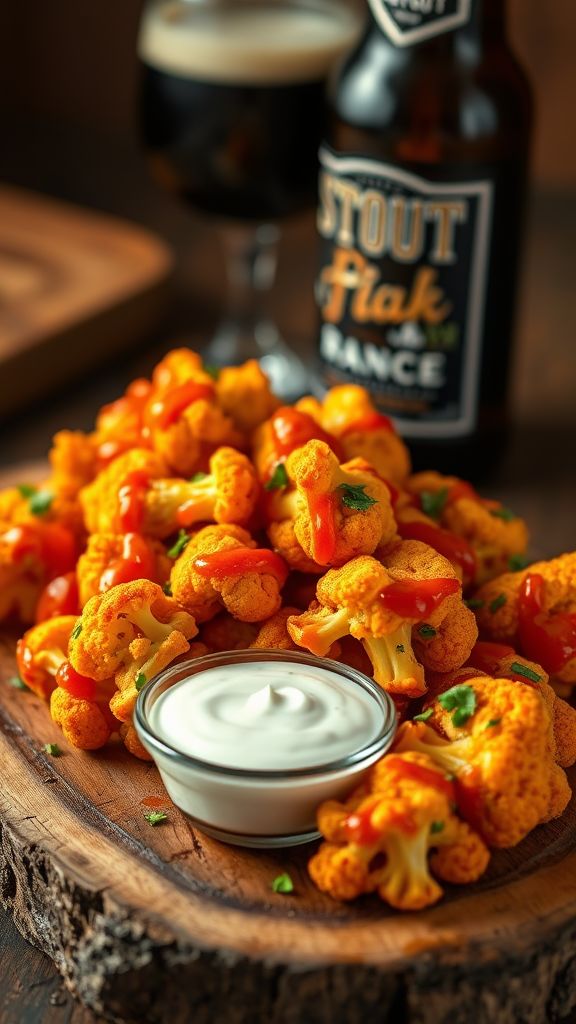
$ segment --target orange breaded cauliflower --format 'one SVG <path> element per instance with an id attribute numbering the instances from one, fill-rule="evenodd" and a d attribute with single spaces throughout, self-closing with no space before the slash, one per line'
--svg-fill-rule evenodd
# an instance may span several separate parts
<path id="1" fill-rule="evenodd" d="M 174 599 L 194 616 L 198 622 L 204 622 L 213 617 L 224 607 L 233 617 L 245 622 L 259 622 L 271 617 L 281 606 L 280 592 L 287 573 L 283 560 L 267 549 L 258 549 L 248 533 L 240 527 L 232 525 L 207 526 L 198 532 L 189 542 L 173 567 L 170 580 Z M 247 555 L 253 551 L 252 566 Z"/>
<path id="2" fill-rule="evenodd" d="M 520 653 L 542 665 L 554 684 L 560 682 L 572 685 L 576 683 L 576 552 L 565 554 L 551 560 L 534 563 L 521 572 L 507 573 L 483 585 L 475 595 L 475 610 L 482 636 L 490 640 L 510 642 Z"/>
<path id="3" fill-rule="evenodd" d="M 479 879 L 488 865 L 489 851 L 479 836 L 454 814 L 454 786 L 430 757 L 420 754 L 386 755 L 372 770 L 367 782 L 344 803 L 330 801 L 320 806 L 318 813 L 318 826 L 327 840 L 309 862 L 309 873 L 316 886 L 336 899 L 351 900 L 364 893 L 375 892 L 394 908 L 405 910 L 418 910 L 437 902 L 443 892 L 429 870 L 439 878 L 457 884 L 467 884 Z"/>
<path id="4" fill-rule="evenodd" d="M 481 583 L 507 570 L 512 560 L 524 557 L 529 539 L 526 523 L 499 502 L 481 498 L 469 484 L 455 477 L 444 476 L 432 471 L 414 474 L 407 482 L 406 487 L 419 502 L 424 512 L 436 519 L 439 525 L 468 542 L 474 551 L 476 562 L 476 582 Z"/>
<path id="5" fill-rule="evenodd" d="M 246 623 L 234 618 L 226 612 L 222 612 L 203 624 L 201 632 L 202 640 L 212 652 L 221 652 L 229 650 L 242 650 L 250 647 L 258 633 L 258 623 Z"/>
<path id="6" fill-rule="evenodd" d="M 115 676 L 117 686 L 122 687 L 127 677 L 136 687 L 159 672 L 178 656 L 189 649 L 189 640 L 197 634 L 197 628 L 192 616 L 178 607 L 175 601 L 164 594 L 159 586 L 147 580 L 139 580 L 117 585 L 103 594 L 92 597 L 85 606 L 69 643 L 69 660 L 75 671 L 96 681 Z"/>
<path id="7" fill-rule="evenodd" d="M 458 602 L 447 614 L 438 626 L 425 623 L 414 628 L 412 635 L 414 650 L 419 661 L 428 669 L 438 672 L 449 672 L 462 666 L 467 659 L 478 637 L 478 629 L 474 613 L 462 602 Z"/>
<path id="8" fill-rule="evenodd" d="M 70 530 L 56 522 L 45 523 L 40 517 L 33 517 L 17 525 L 0 523 L 0 620 L 13 616 L 26 624 L 34 621 L 37 604 L 45 586 L 51 580 L 72 570 L 75 564 L 77 555 L 77 543 Z"/>
<path id="9" fill-rule="evenodd" d="M 212 385 L 213 380 L 210 374 L 206 372 L 201 356 L 189 348 L 183 346 L 170 350 L 155 367 L 152 376 L 152 386 L 155 393 L 168 392 L 190 381 L 195 381 Z"/>
<path id="10" fill-rule="evenodd" d="M 149 447 L 149 433 L 144 422 L 144 410 L 152 390 L 152 384 L 144 379 L 137 379 L 128 386 L 122 397 L 102 407 L 97 416 L 95 430 L 90 438 L 95 450 L 98 469 L 101 469 L 120 455 L 134 448 Z"/>
<path id="11" fill-rule="evenodd" d="M 365 556 L 352 560 L 340 569 L 329 570 L 319 581 L 317 588 L 318 603 L 302 614 L 288 618 L 288 629 L 294 642 L 323 657 L 332 643 L 349 634 L 361 641 L 371 661 L 375 681 L 388 691 L 410 697 L 420 696 L 426 689 L 423 667 L 418 661 L 412 647 L 412 627 L 419 623 L 426 624 L 436 631 L 447 616 L 461 605 L 460 584 L 448 561 L 421 543 L 411 541 L 400 543 L 387 558 L 385 565 L 373 558 Z M 467 658 L 475 638 L 469 630 L 469 647 L 462 641 L 459 649 L 463 661 Z M 425 657 L 425 643 L 421 642 L 421 655 Z"/>
<path id="12" fill-rule="evenodd" d="M 287 457 L 294 451 L 314 439 L 322 441 L 328 445 L 339 458 L 341 452 L 337 440 L 323 430 L 313 417 L 298 407 L 280 406 L 273 415 L 255 430 L 252 441 L 252 458 L 260 480 L 267 488 L 274 485 L 274 475 L 279 466 L 283 471 Z"/>
<path id="13" fill-rule="evenodd" d="M 364 460 L 356 459 L 341 466 L 330 447 L 323 441 L 312 440 L 289 455 L 286 464 L 287 477 L 296 489 L 284 494 L 275 493 L 270 506 L 270 517 L 276 521 L 293 520 L 295 536 L 306 556 L 320 566 L 340 565 L 359 555 L 373 553 L 378 545 L 385 543 L 396 535 L 396 527 L 388 488 Z M 274 540 L 278 545 L 278 534 L 274 534 Z"/>
<path id="14" fill-rule="evenodd" d="M 205 643 L 194 643 L 183 645 L 182 640 L 176 642 L 173 637 L 158 650 L 151 659 L 149 641 L 142 636 L 133 640 L 130 645 L 131 661 L 119 669 L 115 675 L 116 688 L 109 701 L 109 708 L 115 719 L 130 726 L 139 691 L 145 683 L 178 657 L 186 653 L 187 660 L 203 656 L 208 653 Z"/>
<path id="15" fill-rule="evenodd" d="M 299 614 L 299 609 L 288 606 L 284 606 L 261 625 L 257 635 L 249 647 L 260 649 L 264 648 L 286 650 L 298 650 L 298 646 L 292 639 L 287 628 L 287 621 L 289 617 Z"/>
<path id="16" fill-rule="evenodd" d="M 91 437 L 79 431 L 62 430 L 55 434 L 49 456 L 52 472 L 52 479 L 59 494 L 75 497 L 82 488 L 92 481 L 98 469 L 96 447 Z"/>
<path id="17" fill-rule="evenodd" d="M 32 627 L 18 641 L 16 651 L 17 663 L 20 676 L 27 687 L 40 697 L 47 699 L 56 686 L 55 677 L 59 668 L 67 659 L 67 652 L 70 635 L 77 622 L 76 616 L 66 615 L 53 617 Z"/>
<path id="18" fill-rule="evenodd" d="M 368 461 L 382 477 L 401 485 L 411 471 L 409 450 L 396 432 L 389 418 L 378 413 L 366 389 L 357 385 L 342 385 L 334 387 L 327 392 L 320 408 L 320 422 L 324 429 L 338 438 L 346 460 L 360 456 Z"/>
<path id="19" fill-rule="evenodd" d="M 146 492 L 151 480 L 167 476 L 166 464 L 157 453 L 143 448 L 133 448 L 117 457 L 101 471 L 93 482 L 81 490 L 79 497 L 84 513 L 85 524 L 89 533 L 115 533 L 140 532 L 143 515 L 143 505 Z"/>
<path id="20" fill-rule="evenodd" d="M 279 407 L 280 402 L 271 391 L 269 381 L 256 360 L 250 360 L 238 367 L 225 367 L 219 370 L 216 379 L 216 393 L 218 401 L 224 413 L 231 417 L 237 427 L 242 433 L 249 435 Z"/>
<path id="21" fill-rule="evenodd" d="M 65 738 L 77 749 L 88 750 L 95 750 L 104 746 L 118 727 L 104 700 L 98 701 L 75 697 L 62 687 L 57 687 L 50 696 L 50 713 L 54 722 L 59 725 Z"/>
<path id="22" fill-rule="evenodd" d="M 150 540 L 137 534 L 94 533 L 89 536 L 87 545 L 77 564 L 77 574 L 80 604 L 82 608 L 92 596 L 103 592 L 119 582 L 128 582 L 134 579 L 148 579 L 153 582 L 163 584 L 168 580 L 172 564 L 162 543 L 157 540 Z"/>
<path id="23" fill-rule="evenodd" d="M 457 803 L 460 813 L 483 837 L 490 846 L 507 847 L 516 845 L 538 824 L 561 814 L 570 798 L 570 790 L 564 772 L 554 761 L 554 746 L 550 713 L 543 698 L 535 689 L 520 686 L 509 680 L 483 676 L 470 679 L 440 695 L 429 708 L 433 713 L 427 722 L 406 722 L 400 727 L 394 749 L 402 753 L 413 751 L 427 754 L 444 770 L 456 776 Z"/>
<path id="24" fill-rule="evenodd" d="M 235 523 L 245 525 L 253 517 L 260 491 L 255 470 L 247 456 L 230 447 L 220 447 L 209 459 L 209 474 L 199 473 L 189 481 L 183 479 L 153 480 L 146 493 L 143 530 L 153 536 L 166 537 L 180 527 L 187 527 L 200 522 Z"/>

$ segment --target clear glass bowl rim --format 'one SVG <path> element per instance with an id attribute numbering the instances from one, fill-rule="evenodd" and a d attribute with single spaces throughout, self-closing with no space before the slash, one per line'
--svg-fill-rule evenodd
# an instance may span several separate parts
<path id="1" fill-rule="evenodd" d="M 342 772 L 388 749 L 397 726 L 396 709 L 390 696 L 370 678 L 355 668 L 331 659 L 317 657 L 306 653 L 260 648 L 219 652 L 171 665 L 145 684 L 137 698 L 134 715 L 138 730 L 155 752 L 182 765 L 204 772 L 238 779 L 283 780 L 295 778 L 312 778 Z M 369 743 L 343 758 L 308 768 L 290 769 L 244 769 L 221 765 L 188 755 L 173 747 L 153 731 L 148 714 L 152 698 L 157 699 L 159 689 L 176 683 L 190 675 L 212 668 L 230 664 L 241 664 L 263 661 L 272 661 L 323 667 L 356 684 L 360 685 L 374 698 L 383 714 L 383 724 L 376 737 Z"/>

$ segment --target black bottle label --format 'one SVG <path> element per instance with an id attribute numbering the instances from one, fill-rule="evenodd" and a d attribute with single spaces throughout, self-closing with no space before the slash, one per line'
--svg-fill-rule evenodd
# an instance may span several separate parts
<path id="1" fill-rule="evenodd" d="M 469 20 L 471 13 L 471 0 L 369 0 L 370 7 L 375 18 L 381 29 L 396 46 L 409 46 L 438 35 L 452 31 L 463 25 Z"/>
<path id="2" fill-rule="evenodd" d="M 354 155 L 337 155 L 326 147 L 321 150 L 320 203 L 317 223 L 321 239 L 321 262 L 316 294 L 321 313 L 320 356 L 325 386 L 353 382 L 368 387 L 379 409 L 392 417 L 404 437 L 459 438 L 472 432 L 476 423 L 487 270 L 494 185 L 493 180 L 442 181 L 452 176 L 447 168 L 435 166 L 433 182 L 410 170 Z"/>

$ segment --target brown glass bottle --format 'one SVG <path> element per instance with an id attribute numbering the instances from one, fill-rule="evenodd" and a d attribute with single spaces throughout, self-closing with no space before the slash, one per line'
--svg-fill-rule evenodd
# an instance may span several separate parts
<path id="1" fill-rule="evenodd" d="M 321 261 L 317 292 L 320 310 L 319 361 L 322 387 L 349 381 L 367 386 L 381 411 L 391 415 L 413 451 L 415 466 L 437 468 L 469 477 L 485 475 L 497 459 L 505 438 L 516 290 L 532 113 L 531 90 L 508 45 L 503 0 L 370 0 L 371 16 L 365 35 L 340 70 L 329 90 L 329 126 L 321 157 L 319 224 Z"/>

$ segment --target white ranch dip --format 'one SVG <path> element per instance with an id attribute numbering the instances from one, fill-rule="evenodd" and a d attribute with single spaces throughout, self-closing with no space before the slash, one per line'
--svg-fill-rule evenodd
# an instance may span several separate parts
<path id="1" fill-rule="evenodd" d="M 176 683 L 159 696 L 150 710 L 150 723 L 154 732 L 173 748 L 192 757 L 217 765 L 244 770 L 291 770 L 325 765 L 339 760 L 365 747 L 377 738 L 383 726 L 384 715 L 376 700 L 362 686 L 345 685 L 340 674 L 327 668 L 261 660 L 255 663 L 233 664 L 207 669 Z"/>

